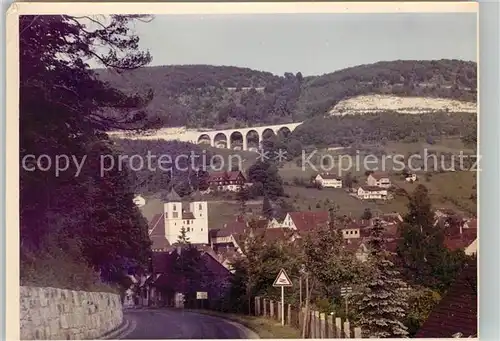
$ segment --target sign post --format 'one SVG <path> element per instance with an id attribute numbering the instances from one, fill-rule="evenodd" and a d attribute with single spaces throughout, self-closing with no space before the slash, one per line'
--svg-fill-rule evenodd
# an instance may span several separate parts
<path id="1" fill-rule="evenodd" d="M 352 292 L 352 287 L 342 287 L 341 290 L 341 297 L 342 295 L 345 299 L 345 309 L 346 319 L 348 322 L 348 297 Z"/>
<path id="2" fill-rule="evenodd" d="M 208 299 L 208 293 L 206 292 L 196 292 L 196 298 L 199 302 L 200 300 L 201 308 L 204 309 L 205 307 L 204 301 Z"/>
<path id="3" fill-rule="evenodd" d="M 276 278 L 273 284 L 274 287 L 281 287 L 281 320 L 283 326 L 285 323 L 285 313 L 284 305 L 285 307 L 284 300 L 284 288 L 287 287 L 291 287 L 292 283 L 285 270 L 281 269 Z"/>

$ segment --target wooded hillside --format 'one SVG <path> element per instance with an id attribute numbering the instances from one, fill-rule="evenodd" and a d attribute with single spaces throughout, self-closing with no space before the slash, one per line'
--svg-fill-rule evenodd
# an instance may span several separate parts
<path id="1" fill-rule="evenodd" d="M 98 70 L 100 77 L 120 89 L 131 93 L 152 91 L 155 96 L 146 108 L 149 117 L 160 119 L 163 126 L 214 127 L 237 127 L 256 124 L 269 124 L 304 120 L 313 117 L 323 115 L 341 100 L 358 95 L 375 94 L 393 94 L 403 96 L 422 96 L 448 98 L 466 101 L 477 101 L 477 63 L 456 60 L 438 60 L 436 61 L 399 61 L 381 62 L 349 68 L 319 76 L 303 77 L 300 72 L 296 74 L 289 73 L 279 76 L 246 68 L 223 66 L 197 65 L 145 67 L 119 74 L 114 71 Z"/>

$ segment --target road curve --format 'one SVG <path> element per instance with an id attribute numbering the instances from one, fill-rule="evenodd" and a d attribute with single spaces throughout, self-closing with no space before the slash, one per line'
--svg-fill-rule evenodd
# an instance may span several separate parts
<path id="1" fill-rule="evenodd" d="M 257 334 L 245 327 L 237 323 L 217 317 L 187 311 L 170 309 L 142 309 L 138 310 L 130 310 L 124 312 L 124 318 L 130 321 L 131 328 L 118 337 L 120 339 L 247 339 L 258 338 Z"/>

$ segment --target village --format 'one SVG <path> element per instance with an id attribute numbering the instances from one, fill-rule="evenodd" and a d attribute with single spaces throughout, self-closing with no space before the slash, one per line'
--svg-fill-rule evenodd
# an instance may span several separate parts
<path id="1" fill-rule="evenodd" d="M 152 242 L 153 255 L 151 272 L 135 278 L 134 290 L 128 290 L 128 306 L 185 307 L 186 302 L 182 293 L 185 284 L 173 265 L 174 260 L 182 250 L 181 236 L 200 252 L 205 266 L 203 285 L 196 291 L 209 302 L 220 300 L 231 286 L 231 276 L 234 272 L 233 264 L 244 256 L 244 236 L 250 231 L 259 231 L 263 236 L 264 243 L 281 245 L 297 243 L 317 228 L 328 225 L 331 218 L 331 212 L 327 210 L 288 212 L 283 220 L 258 215 L 236 216 L 233 221 L 220 226 L 209 226 L 210 213 L 208 202 L 202 198 L 212 191 L 220 193 L 229 192 L 235 193 L 252 185 L 241 171 L 211 172 L 209 179 L 209 190 L 195 192 L 186 199 L 181 197 L 172 189 L 165 198 L 163 212 L 159 212 L 149 221 L 149 235 Z M 398 242 L 401 238 L 399 226 L 403 221 L 403 216 L 397 212 L 360 217 L 343 217 L 342 224 L 335 227 L 342 235 L 344 248 L 362 262 L 366 262 L 370 253 L 368 242 L 371 232 L 377 221 L 383 228 L 383 236 L 386 241 L 386 251 L 395 254 Z M 435 209 L 434 214 L 434 225 L 446 229 L 444 245 L 450 250 L 463 250 L 466 255 L 473 256 L 477 253 L 477 218 L 460 215 L 449 209 Z M 393 186 L 388 176 L 371 172 L 357 189 L 351 189 L 352 195 L 361 200 L 391 200 L 391 195 L 389 191 Z M 329 173 L 319 173 L 311 181 L 324 188 L 343 189 L 343 182 L 340 177 Z M 145 205 L 145 199 L 137 195 L 134 201 L 139 208 Z M 405 177 L 408 182 L 418 181 L 416 174 L 410 174 Z"/>

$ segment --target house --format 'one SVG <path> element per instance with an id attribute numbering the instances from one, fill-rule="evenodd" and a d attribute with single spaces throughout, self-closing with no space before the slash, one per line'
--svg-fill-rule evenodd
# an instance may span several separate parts
<path id="1" fill-rule="evenodd" d="M 466 267 L 462 270 L 457 279 L 451 286 L 443 298 L 431 312 L 429 316 L 417 333 L 415 338 L 450 338 L 459 336 L 465 338 L 477 338 L 478 321 L 477 304 L 478 306 L 477 283 L 477 260 L 474 259 L 468 263 Z"/>
<path id="2" fill-rule="evenodd" d="M 328 173 L 320 173 L 322 174 L 317 174 L 317 175 L 314 179 L 314 181 L 322 187 L 329 188 L 342 188 L 342 179 L 334 174 Z"/>
<path id="3" fill-rule="evenodd" d="M 388 176 L 384 174 L 380 173 L 372 173 L 367 176 L 366 184 L 369 186 L 385 188 L 389 188 L 393 185 L 392 184 Z"/>
<path id="4" fill-rule="evenodd" d="M 197 308 L 196 292 L 207 292 L 207 306 L 213 306 L 219 303 L 229 292 L 232 275 L 230 271 L 219 262 L 213 252 L 208 252 L 203 250 L 193 251 L 184 247 L 177 247 L 166 251 L 160 252 L 153 252 L 152 263 L 152 273 L 148 276 L 141 287 L 142 305 L 151 306 L 162 306 L 183 308 L 184 307 Z M 197 279 L 191 279 L 185 274 L 177 272 L 177 266 L 181 263 L 184 252 L 198 252 L 199 257 L 195 265 L 196 267 Z"/>
<path id="5" fill-rule="evenodd" d="M 183 209 L 183 204 L 178 194 L 172 189 L 167 196 L 165 200 L 163 213 L 155 215 L 151 221 L 149 227 L 149 236 L 153 243 L 153 249 L 162 249 L 176 242 L 181 233 L 183 227 L 191 243 L 196 244 L 208 244 L 209 240 L 208 236 L 209 232 L 208 225 L 208 205 L 206 201 L 197 201 L 201 199 L 193 198 L 189 205 L 189 210 Z"/>
<path id="6" fill-rule="evenodd" d="M 142 196 L 138 195 L 136 195 L 133 199 L 134 204 L 138 205 L 137 206 L 137 207 L 141 207 L 145 206 L 146 202 L 146 201 Z"/>
<path id="7" fill-rule="evenodd" d="M 445 229 L 445 234 L 444 245 L 450 250 L 456 250 L 460 249 L 464 251 L 467 255 L 473 255 L 477 254 L 477 229 L 470 228 L 466 229 L 461 226 L 450 226 Z"/>
<path id="8" fill-rule="evenodd" d="M 279 221 L 275 218 L 271 219 L 268 223 L 267 228 L 281 228 L 282 226 L 281 222 L 280 224 Z"/>
<path id="9" fill-rule="evenodd" d="M 408 182 L 413 182 L 417 181 L 417 175 L 415 174 L 409 174 L 405 177 L 405 181 Z"/>
<path id="10" fill-rule="evenodd" d="M 311 230 L 318 226 L 323 225 L 329 222 L 329 211 L 306 211 L 304 212 L 289 212 L 285 217 L 282 224 L 282 227 L 296 230 L 300 233 L 306 233 Z"/>
<path id="11" fill-rule="evenodd" d="M 388 195 L 388 191 L 386 189 L 376 186 L 362 186 L 358 188 L 357 193 L 356 193 L 358 198 L 364 200 L 372 199 L 379 200 L 385 200 L 389 199 Z"/>
<path id="12" fill-rule="evenodd" d="M 353 222 L 342 228 L 341 229 L 342 235 L 344 239 L 357 239 L 361 237 L 361 226 Z"/>
<path id="13" fill-rule="evenodd" d="M 231 172 L 224 171 L 216 172 L 210 173 L 208 181 L 209 186 L 212 190 L 237 192 L 242 186 L 248 186 L 247 180 L 241 171 L 229 171 Z"/>
<path id="14" fill-rule="evenodd" d="M 210 230 L 209 234 L 210 244 L 211 248 L 217 253 L 229 251 L 235 251 L 241 253 L 241 248 L 239 244 L 239 237 L 246 231 L 247 227 L 247 223 L 243 221 L 237 220 L 236 221 L 228 224 L 225 224 L 222 228 Z"/>

